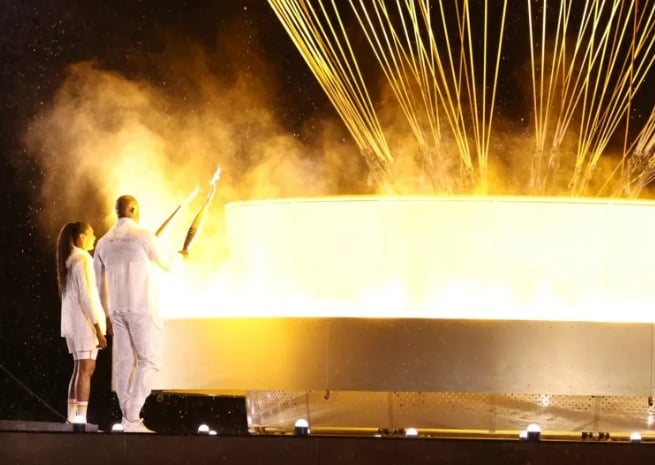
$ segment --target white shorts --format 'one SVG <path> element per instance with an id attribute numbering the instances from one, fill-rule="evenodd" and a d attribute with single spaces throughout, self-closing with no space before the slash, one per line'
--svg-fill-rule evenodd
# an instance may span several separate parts
<path id="1" fill-rule="evenodd" d="M 97 349 L 92 350 L 80 351 L 72 353 L 74 360 L 82 360 L 89 359 L 96 360 L 98 353 L 98 349 Z"/>
<path id="2" fill-rule="evenodd" d="M 69 352 L 73 357 L 74 360 L 80 360 L 89 359 L 96 360 L 98 353 L 98 349 L 84 350 L 75 350 L 72 340 L 67 337 L 66 341 Z"/>

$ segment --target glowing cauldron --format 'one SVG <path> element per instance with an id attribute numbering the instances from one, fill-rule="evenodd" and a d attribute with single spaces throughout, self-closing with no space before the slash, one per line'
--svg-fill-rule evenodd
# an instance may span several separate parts
<path id="1" fill-rule="evenodd" d="M 229 247 L 230 292 L 210 304 L 216 313 L 199 318 L 179 318 L 167 320 L 167 362 L 158 379 L 157 389 L 200 392 L 289 391 L 465 392 L 582 395 L 649 395 L 653 388 L 653 322 L 655 318 L 655 292 L 651 270 L 655 255 L 652 237 L 655 226 L 655 204 L 646 202 L 520 198 L 473 198 L 357 197 L 238 202 L 226 206 Z"/>
<path id="2" fill-rule="evenodd" d="M 655 321 L 655 292 L 651 271 L 655 258 L 655 204 L 642 202 L 521 198 L 405 198 L 366 197 L 288 200 L 232 203 L 226 210 L 233 275 L 247 293 L 264 296 L 268 316 L 334 316 L 472 318 L 602 321 Z"/>

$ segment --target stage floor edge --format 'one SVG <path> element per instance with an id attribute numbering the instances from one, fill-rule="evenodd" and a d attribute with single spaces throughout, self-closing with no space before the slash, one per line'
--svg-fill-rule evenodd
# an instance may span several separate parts
<path id="1" fill-rule="evenodd" d="M 583 441 L 551 440 L 529 441 L 494 439 L 371 437 L 296 436 L 290 435 L 264 436 L 219 436 L 142 434 L 20 432 L 0 432 L 0 463 L 28 465 L 46 463 L 53 465 L 88 463 L 99 465 L 120 463 L 126 465 L 197 463 L 220 463 L 224 465 L 251 463 L 276 465 L 311 464 L 329 464 L 346 465 L 366 463 L 387 464 L 462 464 L 477 463 L 510 465 L 515 464 L 550 465 L 554 463 L 605 464 L 646 463 L 655 460 L 655 442 L 632 443 L 625 441 Z"/>

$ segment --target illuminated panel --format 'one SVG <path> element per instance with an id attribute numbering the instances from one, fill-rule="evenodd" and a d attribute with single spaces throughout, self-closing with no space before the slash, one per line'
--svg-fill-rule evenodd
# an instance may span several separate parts
<path id="1" fill-rule="evenodd" d="M 653 392 L 653 325 L 641 323 L 559 322 L 547 321 L 394 318 L 257 318 L 202 318 L 168 320 L 165 325 L 167 338 L 163 367 L 158 375 L 155 389 L 213 393 L 257 390 L 316 391 L 442 392 L 647 396 Z"/>
<path id="2" fill-rule="evenodd" d="M 655 202 L 512 197 L 346 197 L 238 202 L 226 206 L 230 258 L 227 269 L 231 281 L 229 302 L 222 303 L 241 316 L 325 316 L 394 317 L 655 322 L 655 287 L 651 283 L 655 251 L 652 238 L 655 231 Z"/>

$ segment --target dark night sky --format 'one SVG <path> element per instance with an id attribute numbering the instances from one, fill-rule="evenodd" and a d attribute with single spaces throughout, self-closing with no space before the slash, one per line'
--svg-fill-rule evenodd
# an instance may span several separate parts
<path id="1" fill-rule="evenodd" d="M 277 91 L 271 100 L 280 123 L 289 133 L 301 133 L 308 119 L 336 115 L 266 0 L 93 0 L 26 0 L 5 2 L 0 14 L 0 178 L 3 218 L 1 223 L 0 282 L 2 297 L 0 305 L 0 364 L 55 409 L 64 414 L 66 386 L 71 363 L 59 334 L 59 303 L 57 297 L 54 266 L 54 238 L 52 232 L 61 225 L 52 225 L 46 232 L 40 227 L 40 219 L 47 205 L 37 199 L 44 172 L 40 164 L 25 151 L 22 137 L 31 121 L 49 105 L 65 78 L 67 66 L 82 61 L 93 61 L 102 69 L 116 71 L 127 78 L 169 88 L 171 93 L 193 92 L 181 82 L 170 81 L 163 64 L 180 51 L 179 44 L 189 41 L 200 45 L 214 61 L 212 65 L 216 73 L 228 77 L 246 71 L 255 86 L 269 86 Z M 57 416 L 41 405 L 4 371 L 0 371 L 0 418 L 55 420 Z M 108 423 L 107 414 L 97 412 L 112 402 L 108 392 L 108 354 L 101 354 L 94 384 L 90 419 Z M 499 87 L 499 111 L 515 112 L 525 104 L 511 83 Z M 524 47 L 525 22 L 511 11 L 508 16 L 507 43 L 514 47 Z M 511 53 L 503 60 L 510 77 L 525 56 L 524 48 L 513 63 Z M 348 188 L 356 192 L 361 187 L 356 183 Z M 91 206 L 97 208 L 95 201 L 90 199 Z"/>

